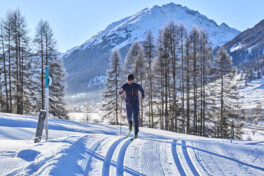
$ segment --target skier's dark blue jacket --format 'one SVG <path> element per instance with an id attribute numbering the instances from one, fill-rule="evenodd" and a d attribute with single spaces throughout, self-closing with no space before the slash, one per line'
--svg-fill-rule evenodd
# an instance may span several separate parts
<path id="1" fill-rule="evenodd" d="M 126 102 L 138 102 L 138 95 L 139 91 L 141 92 L 142 96 L 143 99 L 144 97 L 144 91 L 140 84 L 133 83 L 130 85 L 127 83 L 123 85 L 120 90 L 120 94 L 125 93 L 126 95 Z"/>

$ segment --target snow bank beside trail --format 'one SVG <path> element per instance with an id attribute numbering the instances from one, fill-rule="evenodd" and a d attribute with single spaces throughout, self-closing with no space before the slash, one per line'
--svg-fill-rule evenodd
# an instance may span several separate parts
<path id="1" fill-rule="evenodd" d="M 35 136 L 38 119 L 38 117 L 31 116 L 19 115 L 4 113 L 0 113 L 0 139 L 26 140 L 32 140 Z M 73 121 L 68 120 L 60 119 L 49 118 L 48 126 L 49 128 L 49 139 L 61 137 L 69 135 L 76 135 L 76 133 L 89 133 L 104 134 L 115 135 L 119 134 L 119 126 L 110 126 L 101 124 L 81 123 Z M 42 139 L 45 139 L 45 131 L 44 129 Z M 45 130 L 45 125 L 44 128 Z"/>

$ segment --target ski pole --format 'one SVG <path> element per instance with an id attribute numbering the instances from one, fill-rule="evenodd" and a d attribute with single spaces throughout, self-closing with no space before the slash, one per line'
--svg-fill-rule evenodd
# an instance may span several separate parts
<path id="1" fill-rule="evenodd" d="M 121 135 L 121 127 L 122 129 L 121 125 L 122 113 L 122 93 L 121 95 L 121 102 L 120 115 L 120 137 Z"/>

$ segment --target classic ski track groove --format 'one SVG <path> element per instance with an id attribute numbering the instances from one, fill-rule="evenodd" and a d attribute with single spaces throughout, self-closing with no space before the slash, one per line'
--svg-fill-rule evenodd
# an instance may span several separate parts
<path id="1" fill-rule="evenodd" d="M 199 173 L 197 171 L 190 158 L 187 150 L 186 141 L 182 140 L 182 151 L 185 159 L 190 169 L 195 176 L 199 176 Z"/>
<path id="2" fill-rule="evenodd" d="M 123 145 L 120 150 L 120 151 L 118 155 L 117 164 L 117 176 L 121 176 L 125 175 L 123 174 L 124 170 L 123 165 L 124 167 L 124 163 L 125 155 L 126 151 L 130 143 L 132 142 L 131 139 L 128 139 Z"/>
<path id="3" fill-rule="evenodd" d="M 105 176 L 109 176 L 111 162 L 113 154 L 116 148 L 121 141 L 125 139 L 123 137 L 118 139 L 110 146 L 110 148 L 108 150 L 106 155 L 105 158 L 103 165 L 102 171 L 102 175 Z"/>
<path id="4" fill-rule="evenodd" d="M 177 147 L 176 149 L 177 141 L 178 140 L 174 139 L 171 144 L 171 151 L 173 155 L 174 161 L 179 172 L 182 176 L 186 176 L 186 175 L 185 171 L 184 171 L 181 163 L 179 159 L 179 157 L 177 153 Z"/>

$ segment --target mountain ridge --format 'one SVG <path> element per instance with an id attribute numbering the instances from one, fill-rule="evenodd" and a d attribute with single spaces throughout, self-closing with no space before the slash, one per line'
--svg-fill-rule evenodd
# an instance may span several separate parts
<path id="1" fill-rule="evenodd" d="M 249 28 L 239 34 L 233 39 L 226 43 L 224 46 L 232 57 L 233 59 L 233 63 L 238 66 L 241 64 L 251 60 L 259 58 L 264 55 L 264 19 L 258 23 L 251 28 Z"/>
<path id="2" fill-rule="evenodd" d="M 120 49 L 121 56 L 124 58 L 131 44 L 136 40 L 142 42 L 146 33 L 150 29 L 152 29 L 154 36 L 157 37 L 159 31 L 168 21 L 173 20 L 177 23 L 183 22 L 189 31 L 194 26 L 200 28 L 204 28 L 209 34 L 210 39 L 214 41 L 214 46 L 221 46 L 234 37 L 240 32 L 238 30 L 231 28 L 224 24 L 220 26 L 214 21 L 201 14 L 197 11 L 195 11 L 183 6 L 172 3 L 161 6 L 156 5 L 150 8 L 146 8 L 135 14 L 110 24 L 103 30 L 99 32 L 88 40 L 65 55 L 64 60 L 64 64 L 68 74 L 68 76 L 66 80 L 68 84 L 67 93 L 84 92 L 94 86 L 87 85 L 93 78 L 104 75 L 108 67 L 109 59 L 111 52 L 114 48 Z"/>

